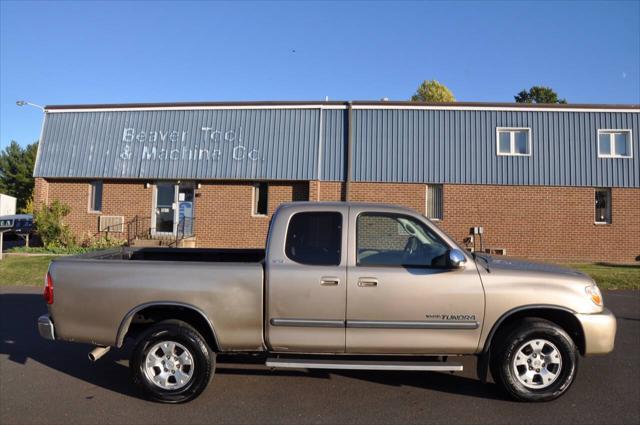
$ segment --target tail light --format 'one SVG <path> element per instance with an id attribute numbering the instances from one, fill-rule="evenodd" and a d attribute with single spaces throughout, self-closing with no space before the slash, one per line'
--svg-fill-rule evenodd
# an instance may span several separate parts
<path id="1" fill-rule="evenodd" d="M 50 273 L 48 271 L 45 278 L 45 285 L 44 289 L 43 296 L 47 304 L 53 304 L 54 298 L 53 289 L 54 291 L 54 283 Z"/>

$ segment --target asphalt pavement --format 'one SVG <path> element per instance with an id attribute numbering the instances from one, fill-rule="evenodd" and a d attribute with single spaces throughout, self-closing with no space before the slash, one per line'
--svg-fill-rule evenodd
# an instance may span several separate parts
<path id="1" fill-rule="evenodd" d="M 353 423 L 363 424 L 386 423 L 440 423 L 445 424 L 490 423 L 545 424 L 640 424 L 640 291 L 618 291 L 605 293 L 605 303 L 619 319 L 615 352 L 608 356 L 581 358 L 577 379 L 567 394 L 555 401 L 539 404 L 515 402 L 505 398 L 494 384 L 482 384 L 475 379 L 475 358 L 464 358 L 465 371 L 456 375 L 431 372 L 312 371 L 300 370 L 272 371 L 259 364 L 239 363 L 232 358 L 220 359 L 214 379 L 202 395 L 193 402 L 180 405 L 164 405 L 146 401 L 130 383 L 126 352 L 113 351 L 93 365 L 87 358 L 90 345 L 44 341 L 37 335 L 36 318 L 46 310 L 39 288 L 0 287 L 0 424 L 81 424 L 108 423 L 112 424 L 165 423 Z"/>

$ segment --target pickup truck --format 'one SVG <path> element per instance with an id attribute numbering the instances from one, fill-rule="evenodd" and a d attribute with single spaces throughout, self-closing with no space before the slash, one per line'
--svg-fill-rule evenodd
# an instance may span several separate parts
<path id="1" fill-rule="evenodd" d="M 607 354 L 613 350 L 617 319 L 603 305 L 602 295 L 593 280 L 585 274 L 560 267 L 466 252 L 432 222 L 411 210 L 378 204 L 298 202 L 280 205 L 271 220 L 265 250 L 176 249 L 168 248 L 122 248 L 54 259 L 47 272 L 44 293 L 49 313 L 38 319 L 39 332 L 44 338 L 96 344 L 89 356 L 94 362 L 112 347 L 121 348 L 126 341 L 134 341 L 130 362 L 133 381 L 153 400 L 169 403 L 185 402 L 199 396 L 213 376 L 217 352 L 258 356 L 271 368 L 306 368 L 461 372 L 462 364 L 451 360 L 464 355 L 476 355 L 478 378 L 485 382 L 488 375 L 513 398 L 526 401 L 548 401 L 565 393 L 576 376 L 579 355 Z"/>

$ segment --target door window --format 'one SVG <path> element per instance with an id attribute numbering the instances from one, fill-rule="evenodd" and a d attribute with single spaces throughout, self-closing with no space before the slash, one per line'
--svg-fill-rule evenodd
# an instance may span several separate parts
<path id="1" fill-rule="evenodd" d="M 178 225 L 177 231 L 180 236 L 189 236 L 193 235 L 194 221 L 194 210 L 193 206 L 194 200 L 194 187 L 190 184 L 182 184 L 179 186 L 178 199 Z"/>
<path id="2" fill-rule="evenodd" d="M 436 234 L 423 223 L 409 216 L 383 213 L 363 213 L 358 216 L 356 228 L 357 236 L 356 244 L 357 254 L 357 265 L 364 266 L 430 267 L 438 268 L 445 267 L 448 247 Z"/>
<path id="3" fill-rule="evenodd" d="M 285 250 L 287 257 L 298 263 L 308 265 L 339 265 L 341 261 L 342 225 L 342 215 L 337 212 L 305 212 L 292 215 L 287 232 Z"/>
<path id="4" fill-rule="evenodd" d="M 160 183 L 157 185 L 156 200 L 156 219 L 155 228 L 156 232 L 161 232 L 172 233 L 174 230 L 174 212 L 173 205 L 175 197 L 175 184 Z"/>

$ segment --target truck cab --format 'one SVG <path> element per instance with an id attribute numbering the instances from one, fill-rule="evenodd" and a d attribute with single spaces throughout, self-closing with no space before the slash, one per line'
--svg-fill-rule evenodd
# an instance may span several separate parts
<path id="1" fill-rule="evenodd" d="M 278 352 L 380 354 L 414 354 L 473 353 L 477 349 L 484 309 L 484 293 L 479 273 L 472 258 L 459 249 L 446 235 L 424 218 L 410 211 L 382 205 L 337 203 L 333 204 L 284 205 L 277 210 L 269 235 L 266 262 L 266 306 L 265 341 L 269 350 Z M 453 265 L 449 257 L 452 251 L 460 258 Z"/>

